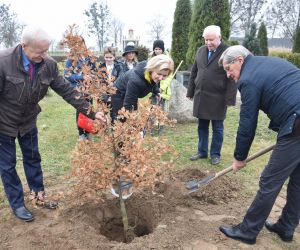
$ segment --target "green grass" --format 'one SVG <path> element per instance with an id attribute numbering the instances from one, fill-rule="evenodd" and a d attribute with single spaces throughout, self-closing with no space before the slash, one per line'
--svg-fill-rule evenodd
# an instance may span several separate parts
<path id="1" fill-rule="evenodd" d="M 42 166 L 44 173 L 46 185 L 49 178 L 59 183 L 60 178 L 68 174 L 70 167 L 70 158 L 71 152 L 74 148 L 78 137 L 78 133 L 75 122 L 75 109 L 69 105 L 60 97 L 52 91 L 41 102 L 42 111 L 38 118 L 39 142 L 40 152 L 42 156 Z M 181 169 L 191 165 L 201 168 L 213 171 L 219 171 L 224 168 L 230 166 L 233 158 L 233 153 L 235 145 L 235 140 L 239 117 L 239 107 L 229 107 L 225 124 L 224 142 L 222 150 L 222 159 L 221 164 L 216 167 L 212 167 L 207 160 L 202 160 L 195 162 L 190 162 L 189 157 L 197 152 L 197 123 L 178 124 L 173 128 L 165 128 L 164 132 L 169 141 L 175 148 L 179 154 L 175 162 L 175 169 Z M 257 135 L 252 145 L 250 155 L 274 143 L 277 134 L 267 129 L 269 121 L 265 115 L 261 113 L 259 117 L 259 121 L 257 129 Z M 247 181 L 251 187 L 256 187 L 259 175 L 262 169 L 267 162 L 269 154 L 265 155 L 248 164 L 248 166 L 240 171 L 235 175 L 231 175 L 233 179 L 238 179 L 242 181 Z M 27 188 L 22 165 L 22 156 L 19 149 L 17 149 L 17 170 L 23 182 L 23 186 Z M 0 187 L 0 206 L 6 206 L 7 204 L 2 185 Z"/>

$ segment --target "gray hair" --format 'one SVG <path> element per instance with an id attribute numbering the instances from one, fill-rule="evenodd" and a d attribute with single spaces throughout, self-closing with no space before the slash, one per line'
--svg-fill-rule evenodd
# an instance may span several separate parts
<path id="1" fill-rule="evenodd" d="M 147 65 L 146 63 L 145 69 L 146 69 L 151 72 L 156 70 L 160 71 L 161 70 L 170 70 L 170 74 L 174 69 L 174 64 L 173 60 L 169 56 L 162 54 L 155 56 L 148 60 Z"/>
<path id="2" fill-rule="evenodd" d="M 50 44 L 52 41 L 51 37 L 42 29 L 38 27 L 28 26 L 23 30 L 22 35 L 21 42 L 25 44 L 30 44 L 35 41 L 46 41 Z"/>
<path id="3" fill-rule="evenodd" d="M 224 63 L 232 63 L 237 57 L 241 56 L 244 58 L 245 58 L 252 53 L 242 45 L 235 45 L 226 49 L 222 54 L 218 62 L 221 67 L 223 64 Z"/>
<path id="4" fill-rule="evenodd" d="M 219 26 L 213 25 L 209 25 L 211 26 L 208 26 L 204 29 L 203 34 L 202 36 L 205 37 L 208 33 L 212 33 L 216 35 L 217 36 L 221 37 L 221 28 Z"/>

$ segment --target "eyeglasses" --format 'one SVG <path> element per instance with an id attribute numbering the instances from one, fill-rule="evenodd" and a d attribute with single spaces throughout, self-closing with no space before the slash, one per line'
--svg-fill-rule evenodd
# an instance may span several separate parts
<path id="1" fill-rule="evenodd" d="M 226 72 L 230 71 L 231 65 L 233 65 L 236 61 L 236 57 L 232 62 L 228 63 L 225 67 L 224 65 L 223 67 Z"/>

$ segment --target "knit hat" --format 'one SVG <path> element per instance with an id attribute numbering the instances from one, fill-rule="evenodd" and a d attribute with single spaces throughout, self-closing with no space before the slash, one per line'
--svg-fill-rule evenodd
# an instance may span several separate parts
<path id="1" fill-rule="evenodd" d="M 122 54 L 123 58 L 127 53 L 131 52 L 135 52 L 137 56 L 138 54 L 138 52 L 136 48 L 134 47 L 136 46 L 131 45 L 127 45 L 124 50 L 124 53 Z"/>
<path id="2" fill-rule="evenodd" d="M 163 53 L 165 51 L 164 44 L 163 40 L 155 40 L 153 43 L 153 52 L 155 48 L 159 48 L 162 49 Z"/>

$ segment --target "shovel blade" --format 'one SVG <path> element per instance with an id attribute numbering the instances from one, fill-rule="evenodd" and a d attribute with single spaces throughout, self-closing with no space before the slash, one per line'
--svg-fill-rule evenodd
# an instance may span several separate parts
<path id="1" fill-rule="evenodd" d="M 196 190 L 210 182 L 215 176 L 215 174 L 211 175 L 201 180 L 193 180 L 189 181 L 186 183 L 186 187 L 187 189 L 193 191 L 191 190 Z"/>

